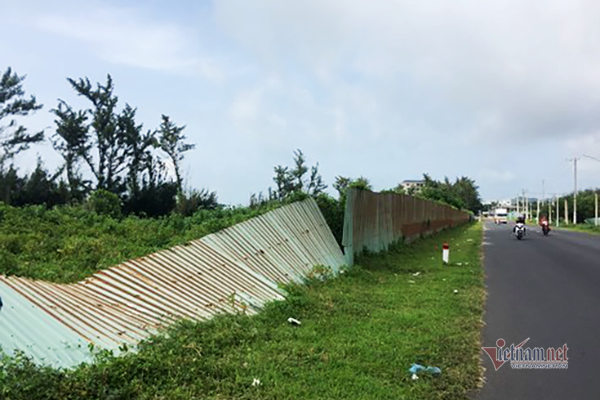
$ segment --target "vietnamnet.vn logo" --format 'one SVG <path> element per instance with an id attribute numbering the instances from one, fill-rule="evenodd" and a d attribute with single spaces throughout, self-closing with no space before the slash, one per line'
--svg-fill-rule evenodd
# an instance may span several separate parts
<path id="1" fill-rule="evenodd" d="M 510 362 L 512 369 L 568 369 L 568 358 L 567 354 L 568 348 L 566 343 L 561 347 L 544 349 L 543 347 L 527 348 L 522 347 L 529 341 L 530 337 L 519 344 L 515 345 L 506 346 L 504 339 L 498 339 L 496 342 L 497 347 L 481 347 L 493 362 L 496 372 L 505 362 Z"/>

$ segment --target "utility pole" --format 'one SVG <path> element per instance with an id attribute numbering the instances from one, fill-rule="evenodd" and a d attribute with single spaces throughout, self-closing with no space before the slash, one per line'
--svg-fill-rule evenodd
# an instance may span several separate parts
<path id="1" fill-rule="evenodd" d="M 526 220 L 527 222 L 530 218 L 529 200 L 528 192 L 523 193 L 525 194 L 526 213 Z"/>
<path id="2" fill-rule="evenodd" d="M 536 218 L 536 222 L 539 224 L 540 205 L 540 200 L 538 197 L 537 202 L 537 207 Z"/>
<path id="3" fill-rule="evenodd" d="M 576 225 L 577 223 L 577 162 L 578 158 L 574 158 L 574 195 L 573 200 L 574 198 L 573 211 L 573 224 Z"/>
<path id="4" fill-rule="evenodd" d="M 598 193 L 599 192 L 595 191 L 595 226 L 597 226 L 599 225 L 598 216 Z M 584 154 L 583 155 L 584 157 L 592 159 L 598 162 L 600 162 L 600 159 L 599 159 L 595 157 Z"/>
<path id="5" fill-rule="evenodd" d="M 556 207 L 556 225 L 558 228 L 559 224 L 559 213 L 560 215 L 558 199 L 555 194 L 555 201 L 553 202 L 551 199 L 551 204 L 553 203 L 555 203 Z"/>
<path id="6" fill-rule="evenodd" d="M 568 161 L 573 161 L 574 165 L 574 183 L 573 202 L 574 202 L 573 207 L 573 224 L 577 224 L 577 171 L 577 162 L 580 158 L 575 157 L 571 159 L 568 159 Z"/>

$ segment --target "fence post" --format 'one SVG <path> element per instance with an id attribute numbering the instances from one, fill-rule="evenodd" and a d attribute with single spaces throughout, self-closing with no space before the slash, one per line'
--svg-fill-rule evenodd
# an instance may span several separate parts
<path id="1" fill-rule="evenodd" d="M 346 192 L 346 200 L 344 216 L 344 222 L 343 233 L 342 246 L 343 244 L 345 258 L 348 266 L 352 266 L 354 257 L 353 240 L 354 218 L 353 214 L 354 206 L 355 189 L 348 188 Z"/>

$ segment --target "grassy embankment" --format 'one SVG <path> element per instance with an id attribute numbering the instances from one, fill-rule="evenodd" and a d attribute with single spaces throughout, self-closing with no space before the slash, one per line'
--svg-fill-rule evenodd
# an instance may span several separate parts
<path id="1" fill-rule="evenodd" d="M 82 366 L 72 371 L 60 371 L 35 367 L 23 359 L 10 361 L 0 371 L 0 398 L 9 399 L 237 399 L 461 399 L 480 382 L 479 356 L 484 294 L 481 260 L 481 225 L 472 224 L 443 232 L 435 236 L 397 247 L 386 254 L 361 257 L 358 265 L 335 279 L 309 281 L 307 285 L 290 287 L 287 301 L 269 304 L 258 316 L 233 315 L 219 317 L 207 322 L 183 322 L 171 328 L 169 334 L 153 338 L 141 344 L 139 352 L 119 358 L 101 357 L 95 364 Z M 425 376 L 413 382 L 407 370 L 414 362 L 443 368 L 439 378 Z M 452 266 L 441 266 L 441 243 L 450 242 Z M 303 324 L 295 327 L 287 322 L 288 317 L 298 318 Z M 260 380 L 260 385 L 253 386 L 254 379 Z"/>
<path id="2" fill-rule="evenodd" d="M 66 206 L 48 210 L 41 206 L 33 206 L 18 208 L 5 205 L 0 202 L 0 274 L 24 276 L 30 278 L 62 283 L 71 283 L 86 278 L 97 271 L 130 259 L 138 257 L 193 240 L 251 218 L 276 207 L 275 203 L 259 209 L 237 208 L 218 210 L 202 210 L 189 217 L 174 214 L 159 219 L 139 218 L 132 216 L 121 219 L 115 219 L 86 210 L 80 206 Z"/>
<path id="3" fill-rule="evenodd" d="M 600 226 L 598 227 L 597 227 L 593 225 L 585 224 L 580 224 L 574 225 L 572 224 L 568 225 L 560 224 L 562 225 L 558 228 L 554 227 L 551 229 L 561 229 L 573 231 L 580 232 L 595 234 L 600 234 Z"/>

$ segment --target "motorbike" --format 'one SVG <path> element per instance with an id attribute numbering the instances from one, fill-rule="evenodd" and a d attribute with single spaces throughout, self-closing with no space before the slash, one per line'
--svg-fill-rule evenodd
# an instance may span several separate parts
<path id="1" fill-rule="evenodd" d="M 526 231 L 524 223 L 520 222 L 518 222 L 514 228 L 514 232 L 518 240 L 522 240 L 525 235 Z"/>
<path id="2" fill-rule="evenodd" d="M 542 222 L 542 231 L 544 236 L 547 236 L 550 231 L 550 227 L 547 221 L 543 221 L 545 222 Z"/>

